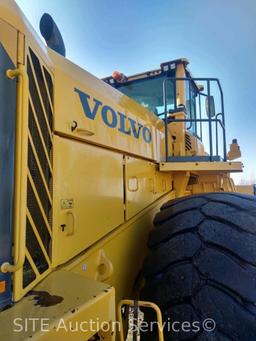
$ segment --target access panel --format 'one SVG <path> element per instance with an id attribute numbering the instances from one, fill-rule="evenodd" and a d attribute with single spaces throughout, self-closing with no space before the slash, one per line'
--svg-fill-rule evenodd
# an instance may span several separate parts
<path id="1" fill-rule="evenodd" d="M 65 262 L 87 248 L 123 222 L 124 221 L 123 186 L 123 159 L 122 155 L 102 148 L 81 142 L 60 137 L 54 135 L 54 176 L 53 191 L 54 195 L 53 234 L 53 264 L 57 265 Z"/>
<path id="2" fill-rule="evenodd" d="M 158 167 L 155 163 L 145 160 L 129 156 L 125 156 L 125 172 L 126 208 L 126 218 L 127 220 L 131 218 L 172 189 L 172 176 L 169 174 L 164 174 L 158 171 Z"/>
<path id="3" fill-rule="evenodd" d="M 146 207 L 151 204 L 154 200 L 154 181 L 156 165 L 154 163 L 136 158 L 128 156 L 127 155 L 125 164 L 126 186 L 126 219 L 129 219 Z"/>

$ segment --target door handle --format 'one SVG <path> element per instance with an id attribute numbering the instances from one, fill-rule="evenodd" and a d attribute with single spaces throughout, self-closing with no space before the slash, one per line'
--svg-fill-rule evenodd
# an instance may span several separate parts
<path id="1" fill-rule="evenodd" d="M 128 190 L 131 192 L 137 192 L 139 188 L 139 182 L 137 177 L 135 176 L 133 176 L 129 178 L 128 181 Z"/>
<path id="2" fill-rule="evenodd" d="M 76 221 L 76 216 L 74 212 L 72 211 L 68 211 L 66 212 L 67 218 L 68 219 L 66 220 L 70 220 L 68 218 L 71 217 L 71 224 L 69 224 L 69 221 L 68 222 L 67 226 L 67 228 L 68 226 L 66 235 L 69 236 L 74 235 L 75 231 Z"/>

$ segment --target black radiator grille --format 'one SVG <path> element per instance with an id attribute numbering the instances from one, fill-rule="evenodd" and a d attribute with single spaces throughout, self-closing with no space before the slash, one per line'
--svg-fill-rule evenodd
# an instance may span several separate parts
<path id="1" fill-rule="evenodd" d="M 40 64 L 38 59 L 34 53 L 31 49 L 29 49 L 36 76 L 37 82 L 39 86 L 41 93 L 42 98 L 44 107 L 46 112 L 46 114 L 51 131 L 52 129 L 52 120 L 53 114 L 51 108 L 50 100 L 47 94 L 47 90 L 43 75 L 43 72 Z M 48 89 L 49 94 L 52 93 L 52 89 Z"/>
<path id="2" fill-rule="evenodd" d="M 27 70 L 29 81 L 29 126 L 28 149 L 28 168 L 27 191 L 27 208 L 26 239 L 26 259 L 23 268 L 23 288 L 25 288 L 34 281 L 40 279 L 50 267 L 51 257 L 52 204 L 52 143 L 53 121 L 53 85 L 52 78 L 46 67 L 33 51 L 30 47 L 27 59 Z"/>
<path id="3" fill-rule="evenodd" d="M 43 207 L 45 214 L 47 218 L 48 222 L 50 222 L 50 218 L 49 213 L 50 215 L 51 206 L 47 192 L 39 170 L 30 142 L 29 141 L 28 148 L 28 165 L 30 172 L 32 178 L 36 188 L 37 193 L 39 197 L 41 204 Z"/>
<path id="4" fill-rule="evenodd" d="M 42 250 L 39 244 L 29 220 L 27 220 L 27 229 L 26 234 L 27 248 L 30 255 L 33 260 L 34 264 L 36 265 L 37 269 L 40 274 L 47 270 L 49 266 Z"/>
<path id="5" fill-rule="evenodd" d="M 50 166 L 44 150 L 43 144 L 39 134 L 38 129 L 36 125 L 34 117 L 32 112 L 31 105 L 29 105 L 29 129 L 36 151 L 37 155 L 40 161 L 41 165 L 45 178 L 46 181 L 49 187 L 51 176 Z M 52 148 L 52 145 L 49 146 Z"/>
<path id="6" fill-rule="evenodd" d="M 28 66 L 29 86 L 29 90 L 30 94 L 36 113 L 38 122 L 41 129 L 41 133 L 42 133 L 45 145 L 49 154 L 50 150 L 51 141 L 48 128 L 43 109 L 37 89 L 35 80 L 33 76 L 30 60 L 28 58 Z"/>

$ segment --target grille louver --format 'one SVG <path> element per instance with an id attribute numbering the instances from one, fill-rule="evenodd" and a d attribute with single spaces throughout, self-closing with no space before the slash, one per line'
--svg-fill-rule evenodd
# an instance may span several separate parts
<path id="1" fill-rule="evenodd" d="M 23 288 L 27 287 L 47 274 L 50 268 L 51 260 L 52 217 L 52 141 L 53 119 L 53 84 L 51 75 L 43 64 L 30 47 L 27 59 L 27 71 L 29 79 L 29 122 L 28 145 L 28 174 L 27 197 L 27 213 L 26 236 L 26 260 L 23 269 Z"/>
<path id="2" fill-rule="evenodd" d="M 192 146 L 191 137 L 187 134 L 185 134 L 185 147 L 186 151 L 188 151 L 192 150 Z"/>

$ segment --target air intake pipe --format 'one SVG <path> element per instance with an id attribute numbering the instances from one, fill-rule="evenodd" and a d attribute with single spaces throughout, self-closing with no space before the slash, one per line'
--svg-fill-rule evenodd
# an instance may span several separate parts
<path id="1" fill-rule="evenodd" d="M 66 51 L 63 39 L 59 30 L 56 24 L 53 19 L 48 13 L 43 13 L 45 14 L 41 17 L 40 24 L 40 31 L 45 40 L 48 47 L 49 47 L 58 53 L 65 57 L 66 53 Z"/>

